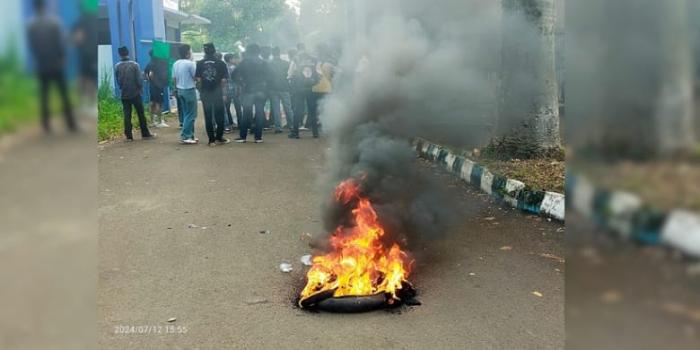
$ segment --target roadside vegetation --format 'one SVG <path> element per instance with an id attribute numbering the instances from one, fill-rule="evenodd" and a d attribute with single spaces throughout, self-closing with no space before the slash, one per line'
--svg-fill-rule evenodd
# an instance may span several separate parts
<path id="1" fill-rule="evenodd" d="M 123 122 L 121 102 L 115 97 L 112 88 L 112 80 L 110 74 L 103 74 L 100 78 L 100 86 L 98 90 L 98 123 L 97 127 L 98 133 L 98 142 L 110 140 L 121 134 L 123 129 Z M 138 123 L 134 125 L 139 126 Z"/>
<path id="2" fill-rule="evenodd" d="M 24 72 L 15 52 L 12 50 L 0 57 L 0 135 L 16 131 L 21 126 L 26 125 L 38 119 L 38 113 L 37 86 L 35 79 Z"/>

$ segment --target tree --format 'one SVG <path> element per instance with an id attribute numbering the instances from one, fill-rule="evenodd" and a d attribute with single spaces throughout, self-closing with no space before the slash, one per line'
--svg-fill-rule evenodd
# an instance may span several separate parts
<path id="1" fill-rule="evenodd" d="M 693 68 L 688 0 L 619 0 L 613 1 L 594 0 L 581 4 L 575 4 L 571 13 L 579 13 L 567 25 L 576 42 L 576 53 L 569 69 L 572 79 L 569 108 L 571 119 L 567 124 L 572 144 L 579 152 L 596 157 L 645 160 L 661 156 L 690 153 L 696 145 L 693 115 Z"/>
<path id="2" fill-rule="evenodd" d="M 209 0 L 200 3 L 200 14 L 213 22 L 208 27 L 209 37 L 217 46 L 221 51 L 232 51 L 236 50 L 235 43 L 238 41 L 246 42 L 252 37 L 259 36 L 260 33 L 265 31 L 265 24 L 283 15 L 286 7 L 284 0 Z"/>
<path id="3" fill-rule="evenodd" d="M 558 92 L 555 65 L 555 0 L 502 0 L 503 16 L 503 30 L 501 83 L 499 107 L 499 116 L 496 130 L 500 146 L 513 157 L 526 158 L 538 157 L 560 147 L 559 113 Z"/>

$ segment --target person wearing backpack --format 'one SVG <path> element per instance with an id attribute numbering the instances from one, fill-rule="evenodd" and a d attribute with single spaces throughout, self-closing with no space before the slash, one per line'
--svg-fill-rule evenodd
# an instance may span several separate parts
<path id="1" fill-rule="evenodd" d="M 294 71 L 290 71 L 290 80 L 292 92 L 292 109 L 294 114 L 293 121 L 293 126 L 291 132 L 288 137 L 294 139 L 300 139 L 299 131 L 306 111 L 309 111 L 308 116 L 312 118 L 311 108 L 314 96 L 311 88 L 320 82 L 320 77 L 316 67 L 316 62 L 313 57 L 305 53 L 300 54 L 296 63 Z M 312 128 L 314 137 L 318 135 L 317 123 L 313 123 Z M 317 128 L 313 128 L 314 124 Z"/>
<path id="2" fill-rule="evenodd" d="M 334 75 L 337 69 L 331 62 L 331 57 L 329 48 L 326 45 L 320 44 L 317 50 L 319 59 L 316 65 L 315 69 L 318 74 L 319 78 L 318 82 L 312 88 L 311 98 L 308 103 L 308 121 L 311 127 L 314 139 L 319 137 L 320 119 L 319 121 L 321 103 L 332 91 L 332 83 Z"/>
<path id="3" fill-rule="evenodd" d="M 197 62 L 195 76 L 199 85 L 200 97 L 203 106 L 206 130 L 209 140 L 208 145 L 212 147 L 218 144 L 226 144 L 230 142 L 228 139 L 223 138 L 225 122 L 225 109 L 224 102 L 226 97 L 228 74 L 228 69 L 225 63 L 216 57 L 216 50 L 213 43 L 204 44 L 204 51 L 205 55 L 203 59 Z M 214 130 L 214 124 L 216 124 L 216 130 Z"/>
<path id="4" fill-rule="evenodd" d="M 166 60 L 154 57 L 153 50 L 149 50 L 149 55 L 151 59 L 144 70 L 144 74 L 147 80 L 149 81 L 150 103 L 153 126 L 159 128 L 170 127 L 165 122 L 162 112 L 162 107 L 165 96 L 165 89 L 168 84 L 168 64 Z"/>

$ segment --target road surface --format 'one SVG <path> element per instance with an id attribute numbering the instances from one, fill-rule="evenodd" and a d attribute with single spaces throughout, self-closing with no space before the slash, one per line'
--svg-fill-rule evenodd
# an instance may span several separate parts
<path id="1" fill-rule="evenodd" d="M 303 232 L 320 233 L 320 197 L 315 180 L 323 169 L 326 141 L 305 136 L 300 140 L 288 140 L 285 135 L 265 134 L 265 144 L 230 144 L 209 149 L 206 145 L 184 146 L 177 144 L 177 129 L 160 130 L 158 140 L 102 145 L 99 151 L 99 229 L 98 338 L 100 349 L 512 349 L 563 349 L 564 340 L 564 264 L 556 258 L 564 256 L 564 225 L 505 208 L 425 162 L 415 161 L 425 171 L 452 181 L 448 188 L 458 200 L 461 216 L 459 224 L 442 238 L 424 244 L 413 278 L 423 305 L 400 311 L 345 315 L 306 312 L 293 306 L 294 297 L 303 283 L 304 270 L 298 258 L 312 251 L 300 237 Z M 289 260 L 295 268 L 291 273 L 280 272 L 279 263 Z M 200 124 L 197 131 L 201 140 L 205 138 Z"/>

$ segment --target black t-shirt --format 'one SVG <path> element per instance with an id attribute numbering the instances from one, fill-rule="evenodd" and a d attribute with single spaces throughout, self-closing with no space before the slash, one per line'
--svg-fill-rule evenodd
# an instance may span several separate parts
<path id="1" fill-rule="evenodd" d="M 242 86 L 243 94 L 265 92 L 270 87 L 273 76 L 272 70 L 267 62 L 258 57 L 248 57 L 243 60 L 236 68 L 233 73 L 232 79 Z"/>
<path id="2" fill-rule="evenodd" d="M 289 91 L 290 89 L 289 81 L 287 79 L 290 63 L 286 61 L 279 58 L 276 58 L 269 62 L 269 65 L 272 71 L 273 76 L 271 82 L 270 90 L 275 91 Z"/>
<path id="3" fill-rule="evenodd" d="M 222 80 L 229 79 L 227 65 L 222 60 L 218 60 L 214 58 L 205 57 L 205 58 L 197 62 L 195 77 L 201 79 L 201 88 L 202 92 L 212 93 L 217 92 L 223 93 L 222 88 Z"/>
<path id="4" fill-rule="evenodd" d="M 148 64 L 144 71 L 147 76 L 152 72 L 154 76 L 149 80 L 154 86 L 162 89 L 166 87 L 168 83 L 168 64 L 165 60 L 153 58 Z"/>

